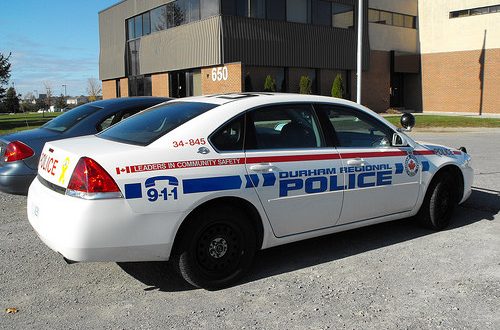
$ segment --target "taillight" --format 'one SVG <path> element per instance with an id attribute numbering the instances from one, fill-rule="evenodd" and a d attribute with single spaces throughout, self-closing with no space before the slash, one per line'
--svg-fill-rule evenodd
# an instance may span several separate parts
<path id="1" fill-rule="evenodd" d="M 72 174 L 66 192 L 67 195 L 88 199 L 96 199 L 119 198 L 123 197 L 116 183 L 106 170 L 103 169 L 97 162 L 90 158 L 82 157 L 78 162 Z"/>
<path id="2" fill-rule="evenodd" d="M 4 161 L 7 162 L 12 162 L 25 159 L 34 155 L 34 152 L 30 147 L 23 143 L 19 141 L 13 141 L 8 144 L 5 151 L 4 156 Z"/>

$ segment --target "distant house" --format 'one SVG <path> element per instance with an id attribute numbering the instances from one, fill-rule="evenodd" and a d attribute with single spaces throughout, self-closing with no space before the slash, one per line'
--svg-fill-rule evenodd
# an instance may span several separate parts
<path id="1" fill-rule="evenodd" d="M 83 104 L 88 102 L 88 98 L 82 95 L 81 96 L 73 97 L 68 97 L 66 101 L 66 104 L 69 105 L 78 105 Z"/>

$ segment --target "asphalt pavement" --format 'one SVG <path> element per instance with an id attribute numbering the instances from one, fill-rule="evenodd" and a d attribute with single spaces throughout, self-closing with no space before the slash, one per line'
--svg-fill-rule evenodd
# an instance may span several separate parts
<path id="1" fill-rule="evenodd" d="M 500 329 L 500 146 L 500 130 L 470 132 L 417 132 L 410 134 L 418 139 L 453 146 L 466 146 L 473 159 L 475 178 L 473 194 L 468 201 L 457 209 L 451 229 L 439 233 L 417 227 L 410 218 L 304 241 L 259 252 L 250 273 L 237 286 L 214 292 L 192 288 L 178 278 L 166 263 L 86 263 L 67 265 L 60 256 L 46 247 L 38 238 L 26 219 L 26 197 L 0 194 L 0 329 L 153 329 L 158 328 L 195 329 L 340 329 L 380 328 L 426 329 Z M 16 308 L 17 313 L 7 313 L 6 308 Z"/>

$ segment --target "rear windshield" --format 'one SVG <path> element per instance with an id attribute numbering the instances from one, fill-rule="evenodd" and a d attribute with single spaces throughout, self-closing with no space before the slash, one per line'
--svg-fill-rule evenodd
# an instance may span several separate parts
<path id="1" fill-rule="evenodd" d="M 72 127 L 80 121 L 92 114 L 103 108 L 90 105 L 82 105 L 71 110 L 51 120 L 41 127 L 54 131 L 63 132 L 67 130 Z"/>
<path id="2" fill-rule="evenodd" d="M 115 141 L 138 145 L 147 145 L 181 125 L 218 105 L 195 102 L 175 102 L 173 103 L 164 104 L 148 109 L 120 122 L 97 135 L 100 137 Z"/>

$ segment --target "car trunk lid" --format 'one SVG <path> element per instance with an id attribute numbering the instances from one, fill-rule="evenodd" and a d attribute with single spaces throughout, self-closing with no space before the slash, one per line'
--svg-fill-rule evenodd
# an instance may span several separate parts
<path id="1" fill-rule="evenodd" d="M 114 155 L 128 153 L 133 149 L 137 147 L 98 138 L 94 136 L 85 136 L 76 138 L 47 142 L 42 151 L 38 165 L 38 175 L 49 184 L 54 189 L 53 185 L 62 188 L 67 188 L 73 172 L 80 158 L 85 157 L 89 157 L 99 163 L 103 158 L 108 159 L 113 159 Z M 105 168 L 111 176 L 113 174 L 111 170 Z"/>

